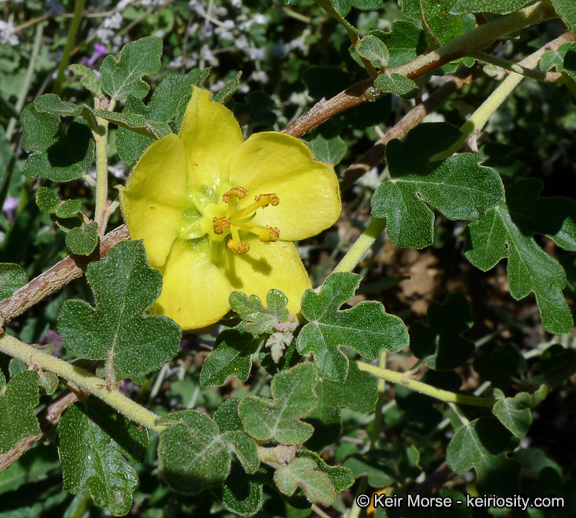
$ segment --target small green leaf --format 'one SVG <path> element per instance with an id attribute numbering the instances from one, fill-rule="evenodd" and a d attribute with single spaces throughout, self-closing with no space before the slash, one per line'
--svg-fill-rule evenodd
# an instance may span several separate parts
<path id="1" fill-rule="evenodd" d="M 30 180 L 38 176 L 42 179 L 47 179 L 57 182 L 65 182 L 81 178 L 87 173 L 91 165 L 94 154 L 95 146 L 91 131 L 86 124 L 78 122 L 71 123 L 66 132 L 62 129 L 58 115 L 39 112 L 34 103 L 23 109 L 21 120 L 24 131 L 24 149 L 31 154 L 25 163 L 23 172 Z"/>
<path id="2" fill-rule="evenodd" d="M 305 449 L 301 449 L 296 452 L 296 458 L 309 458 L 315 462 L 317 470 L 325 473 L 329 476 L 330 480 L 337 494 L 351 487 L 354 482 L 354 477 L 352 471 L 342 466 L 330 466 L 317 454 Z"/>
<path id="3" fill-rule="evenodd" d="M 60 218 L 70 218 L 77 217 L 81 211 L 81 200 L 65 200 L 62 204 L 58 206 L 55 212 L 55 215 Z M 95 223 L 93 224 L 97 227 Z"/>
<path id="4" fill-rule="evenodd" d="M 43 213 L 48 214 L 54 214 L 61 203 L 61 201 L 58 196 L 53 190 L 46 187 L 39 187 L 37 191 L 35 196 L 38 207 Z"/>
<path id="5" fill-rule="evenodd" d="M 9 297 L 16 291 L 28 282 L 27 276 L 22 267 L 17 264 L 11 263 L 0 263 L 0 300 L 3 300 Z"/>
<path id="6" fill-rule="evenodd" d="M 369 34 L 378 37 L 386 46 L 390 55 L 390 59 L 388 64 L 388 68 L 395 68 L 411 61 L 426 50 L 427 44 L 424 32 L 412 22 L 406 21 L 393 21 L 390 32 L 378 30 L 371 31 Z"/>
<path id="7" fill-rule="evenodd" d="M 233 459 L 231 466 L 230 472 L 224 484 L 212 491 L 221 502 L 225 509 L 240 516 L 252 516 L 258 512 L 262 506 L 263 502 L 263 477 L 259 473 L 255 475 L 247 475 L 239 462 Z"/>
<path id="8" fill-rule="evenodd" d="M 377 60 L 383 68 L 387 65 L 390 58 L 390 55 L 386 46 L 380 39 L 373 35 L 369 34 L 361 39 L 356 49 L 357 53 L 364 58 L 370 61 Z"/>
<path id="9" fill-rule="evenodd" d="M 454 0 L 420 0 L 420 12 L 422 19 L 422 25 L 431 44 L 438 47 L 474 28 L 476 19 L 472 14 L 457 15 L 452 13 L 451 8 Z"/>
<path id="10" fill-rule="evenodd" d="M 239 406 L 239 413 L 244 425 L 245 431 L 258 441 L 266 441 L 275 440 L 282 444 L 298 444 L 303 442 L 311 436 L 313 431 L 312 426 L 301 421 L 316 407 L 318 400 L 315 392 L 315 388 L 318 382 L 318 374 L 314 364 L 304 363 L 275 375 L 271 385 L 272 401 L 258 397 L 248 397 L 243 399 Z"/>
<path id="11" fill-rule="evenodd" d="M 0 453 L 6 453 L 15 447 L 22 438 L 32 435 L 40 434 L 40 428 L 33 408 L 39 404 L 38 385 L 38 374 L 34 371 L 25 371 L 13 377 L 7 385 L 3 374 L 0 371 Z"/>
<path id="12" fill-rule="evenodd" d="M 240 85 L 240 79 L 242 75 L 241 71 L 231 80 L 218 92 L 213 96 L 212 100 L 224 104 L 228 102 Z"/>
<path id="13" fill-rule="evenodd" d="M 384 455 L 382 451 L 375 451 L 373 450 L 361 455 L 360 454 L 349 457 L 343 465 L 350 470 L 356 479 L 363 477 L 367 477 L 368 482 L 371 487 L 380 488 L 390 485 L 394 482 L 394 478 L 389 473 L 394 472 L 391 468 L 389 460 Z"/>
<path id="14" fill-rule="evenodd" d="M 34 104 L 39 112 L 44 113 L 49 113 L 53 115 L 70 116 L 77 116 L 81 114 L 83 109 L 82 105 L 78 105 L 68 102 L 63 102 L 58 95 L 52 94 L 47 94 L 41 96 L 34 101 Z"/>
<path id="15" fill-rule="evenodd" d="M 222 440 L 233 450 L 245 471 L 249 474 L 253 474 L 258 470 L 260 462 L 258 456 L 257 447 L 255 441 L 245 433 L 242 431 L 230 431 L 222 434 Z"/>
<path id="16" fill-rule="evenodd" d="M 88 265 L 86 277 L 94 293 L 95 307 L 82 300 L 68 300 L 61 308 L 58 319 L 58 328 L 67 348 L 77 357 L 111 362 L 116 370 L 116 375 L 120 378 L 145 374 L 159 368 L 176 354 L 181 334 L 179 326 L 164 316 L 143 314 L 152 305 L 161 292 L 161 273 L 148 266 L 142 241 L 119 243 L 104 260 Z"/>
<path id="17" fill-rule="evenodd" d="M 96 247 L 98 243 L 98 226 L 96 222 L 85 224 L 87 223 L 82 222 L 81 226 L 71 229 L 66 235 L 66 245 L 69 247 L 73 254 L 89 256 Z"/>
<path id="18" fill-rule="evenodd" d="M 466 362 L 473 353 L 475 348 L 474 343 L 460 336 L 473 325 L 473 318 L 469 302 L 465 295 L 461 292 L 453 292 L 446 299 L 445 304 L 432 303 L 427 312 L 429 322 L 427 326 L 417 321 L 410 326 L 410 350 L 418 358 L 423 360 L 430 368 L 442 371 L 453 370 Z"/>
<path id="19" fill-rule="evenodd" d="M 552 5 L 557 13 L 561 19 L 566 25 L 570 31 L 576 31 L 576 4 L 571 0 L 551 0 Z"/>
<path id="20" fill-rule="evenodd" d="M 505 427 L 517 437 L 520 438 L 525 437 L 532 422 L 532 416 L 529 408 L 527 404 L 532 401 L 523 401 L 523 395 L 530 396 L 526 393 L 519 393 L 513 398 L 507 398 L 497 401 L 492 408 L 493 413 Z"/>
<path id="21" fill-rule="evenodd" d="M 428 162 L 437 152 L 448 147 L 460 137 L 460 130 L 446 123 L 424 123 L 411 130 L 404 141 L 394 140 L 387 145 L 386 152 L 391 179 L 377 189 L 372 199 L 372 210 L 374 216 L 388 219 L 387 224 L 388 235 L 392 241 L 402 247 L 421 248 L 432 244 L 434 215 L 426 204 L 432 205 L 451 220 L 472 220 L 480 218 L 490 209 L 502 201 L 505 195 L 501 179 L 495 170 L 480 165 L 480 158 L 470 153 L 457 154 L 444 161 Z"/>
<path id="22" fill-rule="evenodd" d="M 160 440 L 158 448 L 158 459 L 163 478 L 172 489 L 181 493 L 194 494 L 210 488 L 216 487 L 223 483 L 230 471 L 232 457 L 225 443 L 222 439 L 218 427 L 214 421 L 207 416 L 194 409 L 165 415 L 156 422 L 158 426 L 164 425 L 169 427 L 160 434 Z"/>
<path id="23" fill-rule="evenodd" d="M 347 149 L 346 145 L 339 135 L 336 135 L 330 138 L 326 138 L 323 134 L 319 134 L 313 138 L 310 144 L 312 151 L 316 160 L 326 163 L 330 163 L 336 165 L 341 161 L 345 154 Z"/>
<path id="24" fill-rule="evenodd" d="M 276 484 L 282 493 L 292 496 L 299 487 L 302 487 L 309 501 L 313 503 L 319 503 L 325 506 L 329 506 L 333 504 L 336 499 L 336 492 L 329 476 L 325 473 L 317 469 L 316 464 L 311 458 L 297 458 L 290 463 L 282 466 L 277 469 L 274 478 Z"/>
<path id="25" fill-rule="evenodd" d="M 378 76 L 374 82 L 374 85 L 384 93 L 390 93 L 407 100 L 418 96 L 419 91 L 415 82 L 399 74 L 389 74 L 385 73 Z"/>
<path id="26" fill-rule="evenodd" d="M 75 495 L 88 488 L 95 503 L 100 506 L 109 508 L 112 514 L 122 516 L 128 513 L 132 506 L 132 494 L 138 486 L 138 476 L 131 462 L 139 463 L 144 461 L 145 453 L 149 443 L 147 431 L 130 422 L 122 415 L 95 397 L 89 397 L 84 403 L 68 407 L 58 424 L 59 448 L 64 488 Z"/>
<path id="27" fill-rule="evenodd" d="M 103 95 L 101 82 L 98 78 L 95 72 L 89 68 L 79 64 L 72 64 L 68 68 L 76 77 L 80 78 L 80 82 L 85 88 L 91 92 L 94 97 L 100 99 Z"/>
<path id="28" fill-rule="evenodd" d="M 446 460 L 449 467 L 458 474 L 475 468 L 478 478 L 477 483 L 479 494 L 490 494 L 495 493 L 502 497 L 519 492 L 520 466 L 518 462 L 506 456 L 506 452 L 513 450 L 516 444 L 511 435 L 496 418 L 483 417 L 473 421 L 469 424 L 461 427 L 457 430 L 448 447 Z"/>
<path id="29" fill-rule="evenodd" d="M 51 395 L 55 392 L 58 387 L 59 382 L 59 378 L 55 375 L 51 373 L 43 372 L 39 377 L 39 390 L 42 395 Z"/>
<path id="30" fill-rule="evenodd" d="M 102 88 L 107 94 L 116 99 L 125 99 L 130 95 L 139 98 L 145 97 L 149 90 L 149 86 L 141 77 L 146 74 L 153 74 L 159 71 L 161 64 L 160 60 L 162 53 L 162 39 L 151 36 L 129 43 L 122 48 L 118 61 L 114 56 L 108 55 L 104 60 L 100 69 Z"/>
<path id="31" fill-rule="evenodd" d="M 339 311 L 340 307 L 353 297 L 361 276 L 349 273 L 337 273 L 328 277 L 319 294 L 312 290 L 306 290 L 302 300 L 302 313 L 309 322 L 300 332 L 297 339 L 297 348 L 300 354 L 314 354 L 315 362 L 322 377 L 329 380 L 343 381 L 347 378 L 349 360 L 339 348 L 346 347 L 354 350 L 366 358 L 375 359 L 383 350 L 395 352 L 408 346 L 408 333 L 401 319 L 386 313 L 381 303 L 372 301 L 363 301 L 350 310 Z"/>
<path id="32" fill-rule="evenodd" d="M 229 300 L 232 309 L 245 321 L 244 328 L 247 332 L 257 335 L 265 333 L 271 333 L 275 331 L 275 326 L 288 320 L 289 313 L 286 307 L 288 299 L 281 291 L 273 289 L 268 292 L 266 301 L 268 307 L 264 307 L 259 297 L 255 295 L 247 296 L 244 293 L 236 291 L 230 295 Z"/>
<path id="33" fill-rule="evenodd" d="M 566 285 L 566 275 L 560 263 L 541 249 L 531 235 L 542 234 L 553 240 L 557 245 L 572 251 L 576 249 L 576 206 L 573 200 L 564 197 L 542 198 L 538 196 L 544 186 L 540 180 L 531 178 L 518 181 L 507 188 L 505 202 L 488 211 L 485 217 L 469 226 L 465 255 L 472 264 L 484 271 L 491 270 L 502 258 L 508 258 L 508 277 L 510 293 L 515 300 L 519 300 L 534 292 L 541 314 L 544 328 L 551 333 L 564 334 L 571 333 L 573 326 L 573 320 L 562 291 Z"/>
<path id="34" fill-rule="evenodd" d="M 305 420 L 314 427 L 314 434 L 306 443 L 307 448 L 318 451 L 338 440 L 341 431 L 342 419 L 340 409 L 347 408 L 355 412 L 369 413 L 374 411 L 378 395 L 377 389 L 378 383 L 376 377 L 364 371 L 360 370 L 356 363 L 351 362 L 348 375 L 344 382 L 335 382 L 322 379 L 316 387 L 316 391 L 319 398 L 319 404 Z"/>
<path id="35" fill-rule="evenodd" d="M 534 0 L 456 0 L 450 7 L 451 12 L 456 14 L 479 13 L 485 12 L 497 14 L 509 14 L 522 8 L 532 2 Z"/>
<path id="36" fill-rule="evenodd" d="M 249 377 L 252 365 L 252 357 L 261 343 L 261 339 L 255 338 L 253 334 L 247 332 L 239 327 L 223 331 L 219 334 L 212 351 L 206 358 L 203 364 L 200 379 L 200 383 L 202 387 L 214 386 L 222 386 L 230 377 L 234 377 L 242 381 L 246 381 Z"/>

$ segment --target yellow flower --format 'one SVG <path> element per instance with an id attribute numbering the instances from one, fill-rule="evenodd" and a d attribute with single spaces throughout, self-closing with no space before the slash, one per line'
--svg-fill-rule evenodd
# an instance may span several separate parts
<path id="1" fill-rule="evenodd" d="M 338 181 L 332 167 L 314 160 L 308 148 L 296 138 L 276 132 L 257 133 L 244 141 L 240 127 L 230 111 L 221 104 L 210 100 L 210 92 L 195 87 L 185 113 L 179 135 L 171 134 L 152 144 L 136 165 L 121 194 L 121 207 L 132 239 L 143 239 L 149 263 L 163 274 L 162 293 L 150 312 L 168 316 L 185 329 L 201 328 L 216 322 L 229 311 L 228 296 L 236 290 L 264 298 L 270 289 L 275 288 L 284 292 L 289 299 L 288 308 L 292 314 L 299 312 L 302 293 L 312 285 L 292 241 L 308 238 L 331 226 L 339 216 L 341 209 Z"/>

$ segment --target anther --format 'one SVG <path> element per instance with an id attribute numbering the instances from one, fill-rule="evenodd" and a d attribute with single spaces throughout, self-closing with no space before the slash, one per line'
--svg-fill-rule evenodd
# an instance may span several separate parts
<path id="1" fill-rule="evenodd" d="M 265 198 L 261 201 L 268 202 L 264 205 L 262 205 L 262 209 L 263 208 L 267 207 L 269 203 L 273 206 L 277 206 L 279 203 L 279 198 L 276 194 L 272 193 L 268 193 L 270 194 L 262 194 L 255 196 L 255 201 L 259 202 L 263 198 Z"/>
<path id="2" fill-rule="evenodd" d="M 225 203 L 228 203 L 231 196 L 235 196 L 239 199 L 241 199 L 245 197 L 247 193 L 247 190 L 242 187 L 238 186 L 239 187 L 234 187 L 225 193 L 224 192 L 223 198 L 222 198 Z"/>
<path id="3" fill-rule="evenodd" d="M 215 234 L 223 234 L 223 231 L 231 227 L 231 223 L 228 218 L 224 216 L 219 218 L 214 216 L 213 220 L 213 229 Z"/>
<path id="4" fill-rule="evenodd" d="M 250 249 L 249 243 L 245 242 L 240 242 L 239 241 L 238 246 L 234 246 L 234 239 L 229 239 L 227 243 L 228 248 L 234 252 L 241 254 L 246 254 Z"/>

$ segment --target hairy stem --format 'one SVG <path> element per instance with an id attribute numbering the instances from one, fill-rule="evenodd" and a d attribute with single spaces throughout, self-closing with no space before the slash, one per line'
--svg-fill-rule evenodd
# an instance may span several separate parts
<path id="1" fill-rule="evenodd" d="M 373 218 L 369 225 L 355 242 L 333 271 L 333 273 L 340 272 L 352 272 L 369 249 L 384 229 L 386 225 L 386 218 Z"/>
<path id="2" fill-rule="evenodd" d="M 102 379 L 85 370 L 44 352 L 24 343 L 9 335 L 4 334 L 0 339 L 0 351 L 22 361 L 30 366 L 50 372 L 74 383 L 105 402 L 132 421 L 157 432 L 165 429 L 155 425 L 157 415 L 136 403 L 108 384 Z"/>
<path id="3" fill-rule="evenodd" d="M 494 398 L 478 397 L 459 394 L 440 389 L 419 381 L 414 380 L 409 378 L 403 373 L 393 371 L 362 362 L 357 362 L 358 367 L 362 370 L 366 371 L 381 379 L 397 384 L 402 385 L 410 389 L 420 393 L 448 403 L 456 403 L 491 408 L 495 402 Z"/>

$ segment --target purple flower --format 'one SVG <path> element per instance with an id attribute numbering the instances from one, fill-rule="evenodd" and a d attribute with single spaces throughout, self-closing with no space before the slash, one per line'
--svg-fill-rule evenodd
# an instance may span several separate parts
<path id="1" fill-rule="evenodd" d="M 81 59 L 80 64 L 84 65 L 91 69 L 93 68 L 96 61 L 102 56 L 107 54 L 107 50 L 105 46 L 99 43 L 94 43 L 94 53 L 90 58 L 84 57 Z"/>
<path id="2" fill-rule="evenodd" d="M 4 200 L 2 208 L 2 212 L 6 214 L 9 221 L 12 222 L 14 218 L 13 217 L 13 213 L 16 209 L 18 207 L 19 201 L 17 200 L 13 197 L 9 197 Z"/>

